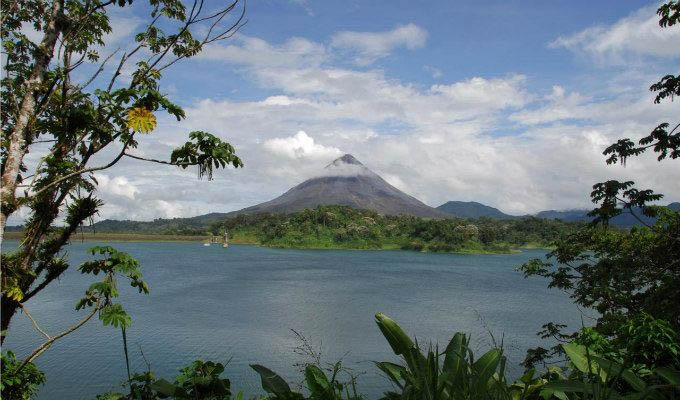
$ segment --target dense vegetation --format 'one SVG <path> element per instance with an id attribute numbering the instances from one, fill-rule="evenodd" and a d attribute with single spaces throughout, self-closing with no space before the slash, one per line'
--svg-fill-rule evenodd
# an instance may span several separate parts
<path id="1" fill-rule="evenodd" d="M 565 234 L 575 231 L 581 225 L 554 220 L 547 220 L 530 217 L 504 221 L 488 218 L 482 218 L 474 220 L 456 219 L 425 219 L 409 216 L 395 216 L 383 215 L 367 210 L 359 210 L 344 206 L 320 206 L 312 210 L 308 209 L 292 214 L 268 214 L 240 215 L 212 225 L 210 231 L 218 235 L 225 231 L 232 237 L 243 240 L 249 239 L 267 246 L 302 248 L 388 249 L 400 249 L 439 252 L 509 252 L 513 249 L 526 246 L 546 247 Z"/>
<path id="2" fill-rule="evenodd" d="M 502 345 L 496 345 L 477 358 L 468 346 L 469 338 L 458 332 L 443 350 L 432 344 L 426 350 L 385 315 L 378 313 L 375 320 L 393 352 L 402 358 L 402 363 L 375 362 L 394 387 L 384 393 L 383 400 L 516 399 L 677 399 L 680 393 L 680 212 L 646 205 L 661 198 L 661 194 L 635 188 L 634 183 L 612 180 L 595 184 L 591 197 L 598 206 L 591 214 L 594 224 L 582 227 L 531 218 L 514 221 L 425 220 L 408 217 L 391 217 L 340 207 L 323 207 L 290 215 L 241 216 L 215 224 L 213 230 L 225 229 L 237 235 L 252 236 L 267 245 L 304 247 L 399 248 L 434 251 L 503 250 L 518 245 L 547 243 L 566 233 L 550 256 L 550 262 L 535 260 L 519 268 L 527 275 L 547 276 L 550 286 L 569 291 L 577 304 L 599 311 L 595 325 L 565 334 L 558 323 L 546 323 L 543 334 L 564 342 L 551 350 L 535 349 L 528 354 L 525 373 L 515 382 L 507 380 Z M 151 112 L 163 107 L 179 116 L 182 112 L 156 91 L 160 72 L 145 62 L 138 65 L 130 88 L 117 92 L 111 88 L 97 93 L 98 106 L 81 87 L 71 85 L 68 75 L 80 62 L 71 63 L 71 55 L 97 60 L 98 55 L 87 51 L 109 30 L 105 9 L 108 3 L 69 1 L 66 11 L 62 2 L 3 2 L 3 46 L 6 51 L 8 76 L 3 80 L 2 105 L 22 103 L 17 115 L 3 114 L 1 227 L 21 203 L 32 210 L 21 249 L 2 258 L 2 334 L 19 307 L 47 340 L 22 361 L 3 348 L 0 387 L 4 400 L 31 398 L 46 378 L 32 362 L 57 340 L 98 315 L 103 324 L 122 329 L 124 358 L 128 361 L 126 329 L 133 322 L 118 303 L 117 278 L 124 278 L 142 293 L 150 293 L 137 260 L 108 246 L 92 248 L 91 253 L 99 257 L 79 266 L 81 273 L 102 277 L 87 288 L 75 308 L 89 310 L 82 321 L 61 333 L 50 335 L 31 317 L 24 303 L 56 279 L 69 267 L 62 250 L 78 227 L 102 204 L 92 196 L 96 185 L 85 175 L 88 158 L 116 140 L 124 142 L 121 158 L 137 131 L 148 131 L 156 123 Z M 231 381 L 221 377 L 225 367 L 221 363 L 197 361 L 182 369 L 173 382 L 155 378 L 151 370 L 133 375 L 128 366 L 127 392 L 103 394 L 98 399 L 243 399 L 243 393 L 232 394 Z M 352 375 L 345 380 L 340 362 L 328 368 L 312 362 L 305 367 L 306 393 L 294 392 L 280 376 L 262 365 L 251 365 L 260 376 L 267 400 L 363 399 Z M 205 42 L 194 40 L 186 29 L 201 19 L 174 0 L 152 1 L 163 16 L 180 21 L 184 27 L 177 35 L 166 36 L 150 26 L 137 39 L 161 60 L 169 51 L 181 59 L 195 54 Z M 680 158 L 680 125 L 662 123 L 637 143 L 623 138 L 605 150 L 609 163 L 623 162 L 652 148 L 659 160 Z M 216 166 L 238 160 L 228 144 L 214 142 L 202 132 L 172 155 L 170 165 L 198 165 L 200 174 L 212 174 L 211 160 Z M 40 135 L 52 135 L 56 144 L 31 182 L 24 198 L 17 198 L 15 188 L 21 183 L 22 159 L 32 141 Z M 667 75 L 650 87 L 657 93 L 656 102 L 680 95 L 680 76 Z M 661 27 L 680 24 L 680 3 L 673 0 L 658 7 Z M 627 212 L 646 226 L 625 231 L 611 230 L 609 220 Z M 39 48 L 19 32 L 22 23 L 32 23 L 46 34 Z M 64 65 L 49 62 L 58 36 L 65 46 Z M 65 198 L 70 195 L 65 228 L 52 225 Z M 539 371 L 533 367 L 540 361 L 561 363 Z M 657 220 L 653 226 L 636 215 L 637 210 Z M 87 144 L 71 154 L 74 144 Z"/>

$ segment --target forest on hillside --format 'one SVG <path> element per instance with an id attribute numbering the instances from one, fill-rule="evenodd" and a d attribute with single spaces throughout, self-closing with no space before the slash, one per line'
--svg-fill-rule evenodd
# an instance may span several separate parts
<path id="1" fill-rule="evenodd" d="M 226 231 L 232 239 L 257 243 L 267 246 L 293 248 L 395 249 L 438 252 L 508 252 L 520 247 L 549 247 L 562 236 L 575 231 L 584 224 L 529 217 L 511 220 L 498 220 L 490 218 L 468 219 L 426 219 L 409 216 L 397 216 L 383 215 L 367 210 L 359 210 L 345 206 L 320 206 L 290 214 L 268 214 L 241 215 L 211 224 L 209 231 L 213 234 L 221 236 Z M 169 233 L 190 233 L 183 230 Z"/>

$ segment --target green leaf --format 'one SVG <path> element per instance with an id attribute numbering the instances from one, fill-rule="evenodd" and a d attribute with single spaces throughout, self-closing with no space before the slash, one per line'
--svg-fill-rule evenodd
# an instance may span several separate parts
<path id="1" fill-rule="evenodd" d="M 663 378 L 669 383 L 673 385 L 680 385 L 680 372 L 668 369 L 669 368 L 659 368 L 654 370 L 655 373 Z"/>
<path id="2" fill-rule="evenodd" d="M 627 369 L 624 369 L 622 365 L 606 359 L 599 357 L 595 356 L 591 356 L 591 359 L 601 366 L 611 376 L 621 376 L 635 391 L 641 392 L 645 390 L 646 386 L 645 382 L 631 371 Z"/>
<path id="3" fill-rule="evenodd" d="M 577 369 L 584 373 L 591 373 L 599 376 L 602 382 L 607 382 L 607 372 L 596 363 L 592 358 L 596 353 L 587 350 L 586 346 L 579 345 L 571 342 L 562 345 L 563 348 L 571 361 Z"/>
<path id="4" fill-rule="evenodd" d="M 286 381 L 274 372 L 263 366 L 256 364 L 251 364 L 250 367 L 256 371 L 260 376 L 261 380 L 262 388 L 269 393 L 272 393 L 278 396 L 285 397 L 292 393 L 289 386 Z"/>
<path id="5" fill-rule="evenodd" d="M 448 376 L 452 381 L 457 381 L 461 372 L 466 364 L 465 358 L 467 346 L 467 341 L 465 336 L 462 332 L 457 332 L 450 341 L 445 350 L 445 357 L 442 372 Z"/>
<path id="6" fill-rule="evenodd" d="M 155 391 L 167 397 L 170 397 L 175 395 L 177 387 L 166 380 L 162 378 L 150 384 L 150 388 Z"/>
<path id="7" fill-rule="evenodd" d="M 395 321 L 391 319 L 382 313 L 377 313 L 375 316 L 376 323 L 384 336 L 387 340 L 396 355 L 402 355 L 406 353 L 411 349 L 414 348 L 414 344 L 408 336 Z"/>
<path id="8" fill-rule="evenodd" d="M 558 391 L 570 393 L 588 393 L 583 382 L 578 381 L 564 380 L 557 381 L 549 382 L 544 386 L 545 389 L 549 389 L 554 391 Z"/>
<path id="9" fill-rule="evenodd" d="M 131 317 L 126 314 L 126 313 L 120 304 L 112 304 L 105 307 L 101 309 L 99 317 L 105 326 L 111 325 L 114 327 L 122 327 L 127 328 L 131 326 L 132 322 Z"/>
<path id="10" fill-rule="evenodd" d="M 402 382 L 404 379 L 403 377 L 406 372 L 406 368 L 400 365 L 389 362 L 375 362 L 376 366 L 388 376 L 394 384 L 398 386 L 402 390 L 404 386 Z"/>
<path id="11" fill-rule="evenodd" d="M 501 359 L 502 353 L 499 349 L 492 349 L 485 354 L 473 364 L 473 369 L 476 374 L 476 389 L 477 393 L 481 393 L 486 389 L 489 380 L 493 375 Z"/>
<path id="12" fill-rule="evenodd" d="M 327 378 L 321 369 L 314 365 L 308 365 L 305 369 L 305 377 L 307 384 L 307 386 L 312 394 L 317 395 L 322 395 L 330 392 L 330 384 Z"/>

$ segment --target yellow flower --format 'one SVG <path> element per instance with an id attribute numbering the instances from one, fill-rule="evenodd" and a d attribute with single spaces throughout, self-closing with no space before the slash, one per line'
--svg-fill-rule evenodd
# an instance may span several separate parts
<path id="1" fill-rule="evenodd" d="M 146 134 L 154 130 L 156 123 L 156 118 L 151 111 L 143 107 L 135 107 L 128 112 L 128 126 L 135 131 Z"/>

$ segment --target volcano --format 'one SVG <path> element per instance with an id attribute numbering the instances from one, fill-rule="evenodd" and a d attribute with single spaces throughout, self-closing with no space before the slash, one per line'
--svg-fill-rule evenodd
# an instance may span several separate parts
<path id="1" fill-rule="evenodd" d="M 290 213 L 302 210 L 315 208 L 320 205 L 344 205 L 359 209 L 366 209 L 388 215 L 411 215 L 419 217 L 436 218 L 445 218 L 451 216 L 425 204 L 391 185 L 378 175 L 365 166 L 350 154 L 346 154 L 327 165 L 318 176 L 309 179 L 292 188 L 277 198 L 230 214 L 279 213 Z"/>

